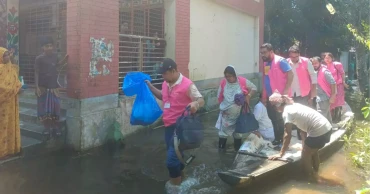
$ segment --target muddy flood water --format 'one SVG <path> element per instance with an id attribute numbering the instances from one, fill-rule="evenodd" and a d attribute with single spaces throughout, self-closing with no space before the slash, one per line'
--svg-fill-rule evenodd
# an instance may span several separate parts
<path id="1" fill-rule="evenodd" d="M 19 160 L 0 166 L 0 194 L 7 194 L 165 194 L 164 185 L 168 178 L 167 170 L 165 166 L 165 159 L 166 155 L 163 128 L 140 132 L 126 139 L 124 148 L 113 151 L 107 147 L 98 149 L 82 154 L 73 153 L 65 151 L 28 159 Z M 231 188 L 219 179 L 217 172 L 227 170 L 233 162 L 235 154 L 232 147 L 232 139 L 228 143 L 228 151 L 224 153 L 219 153 L 217 148 L 218 140 L 216 129 L 214 127 L 218 112 L 207 113 L 203 118 L 206 129 L 205 133 L 206 139 L 196 154 L 197 158 L 185 170 L 188 179 L 183 186 L 184 190 L 183 194 L 231 194 L 262 193 L 273 194 L 277 193 L 300 194 L 323 194 L 330 193 L 341 194 L 354 193 L 354 189 L 362 188 L 363 182 L 352 170 L 343 150 L 338 152 L 324 162 L 320 171 L 324 177 L 344 182 L 344 187 L 336 186 L 337 187 L 315 185 L 296 179 L 288 173 L 284 175 L 246 189 L 239 190 Z"/>

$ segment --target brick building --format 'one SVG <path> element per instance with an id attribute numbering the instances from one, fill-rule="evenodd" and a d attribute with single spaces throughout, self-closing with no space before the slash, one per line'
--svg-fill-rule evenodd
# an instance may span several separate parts
<path id="1" fill-rule="evenodd" d="M 260 73 L 259 46 L 263 41 L 264 0 L 104 0 L 0 0 L 0 5 L 6 3 L 5 11 L 19 15 L 19 20 L 2 14 L 0 20 L 1 29 L 7 28 L 13 39 L 7 39 L 8 45 L 18 50 L 20 73 L 31 88 L 33 83 L 33 61 L 40 52 L 39 37 L 46 35 L 52 35 L 56 42 L 56 51 L 63 57 L 67 52 L 69 56 L 69 66 L 62 69 L 58 79 L 63 91 L 62 103 L 68 127 L 68 144 L 78 150 L 83 150 L 103 144 L 112 125 L 116 121 L 121 124 L 123 135 L 129 134 L 140 128 L 129 124 L 130 114 L 134 99 L 123 95 L 120 88 L 127 71 L 142 71 L 151 75 L 155 83 L 160 87 L 162 80 L 160 75 L 155 74 L 155 69 L 164 56 L 175 59 L 181 72 L 192 79 L 204 95 L 207 103 L 205 110 L 217 108 L 216 91 L 226 65 L 233 64 L 240 72 L 260 86 Z M 35 128 L 39 125 L 33 117 L 35 101 L 32 92 L 26 92 L 20 100 L 21 105 L 22 133 L 32 131 L 28 126 Z M 19 21 L 19 41 L 14 42 L 16 33 L 9 26 L 18 28 Z M 0 34 L 0 44 L 5 44 L 4 34 Z M 7 25 L 1 20 L 7 16 Z M 33 129 L 33 134 L 38 131 Z"/>

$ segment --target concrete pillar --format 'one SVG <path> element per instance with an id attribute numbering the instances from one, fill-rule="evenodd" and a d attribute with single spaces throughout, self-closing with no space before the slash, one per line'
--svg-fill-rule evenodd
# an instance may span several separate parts
<path id="1" fill-rule="evenodd" d="M 68 78 L 67 94 L 69 98 L 67 106 L 67 123 L 69 130 L 68 141 L 71 146 L 78 150 L 83 150 L 98 146 L 102 144 L 107 140 L 107 136 L 109 129 L 116 119 L 116 113 L 118 106 L 118 67 L 119 45 L 119 0 L 67 0 L 67 52 L 69 55 Z"/>
<path id="2" fill-rule="evenodd" d="M 189 67 L 188 67 L 190 59 L 190 0 L 176 0 L 176 13 L 175 11 L 176 19 L 176 27 L 175 34 L 176 32 L 175 49 L 175 59 L 178 66 L 178 70 L 184 75 L 187 77 L 189 76 Z"/>

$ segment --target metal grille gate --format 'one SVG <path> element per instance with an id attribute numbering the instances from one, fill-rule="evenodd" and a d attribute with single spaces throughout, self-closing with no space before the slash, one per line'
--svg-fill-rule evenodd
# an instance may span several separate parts
<path id="1" fill-rule="evenodd" d="M 19 15 L 20 21 L 19 25 L 20 39 L 20 54 L 19 59 L 20 71 L 20 75 L 24 76 L 25 82 L 30 85 L 34 85 L 34 66 L 35 58 L 42 53 L 40 42 L 40 38 L 44 36 L 49 36 L 53 37 L 55 45 L 55 50 L 58 54 L 60 58 L 64 57 L 66 53 L 66 0 L 20 0 L 20 11 Z M 63 79 L 65 74 L 64 70 L 62 70 L 60 77 L 63 78 L 58 80 L 63 87 L 65 87 L 66 80 Z"/>
<path id="2" fill-rule="evenodd" d="M 119 56 L 119 90 L 122 91 L 121 89 L 124 78 L 128 72 L 140 71 L 150 75 L 153 80 L 152 82 L 156 87 L 160 88 L 163 81 L 162 77 L 155 72 L 157 68 L 164 57 L 166 43 L 164 39 L 164 7 L 163 0 L 120 0 L 120 33 Z"/>

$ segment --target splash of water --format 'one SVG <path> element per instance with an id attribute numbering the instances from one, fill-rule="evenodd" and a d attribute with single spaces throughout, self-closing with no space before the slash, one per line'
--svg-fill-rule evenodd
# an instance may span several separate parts
<path id="1" fill-rule="evenodd" d="M 185 180 L 184 180 L 180 186 L 175 186 L 168 182 L 166 183 L 165 188 L 167 194 L 172 194 L 176 193 L 181 194 L 206 194 L 210 193 L 215 194 L 220 194 L 222 193 L 222 189 L 212 185 L 218 184 L 216 185 L 221 185 L 223 184 L 220 180 L 217 175 L 217 172 L 221 170 L 220 169 L 216 169 L 212 167 L 209 167 L 204 164 L 200 164 L 200 165 L 193 167 L 188 171 L 192 171 L 192 174 Z"/>

